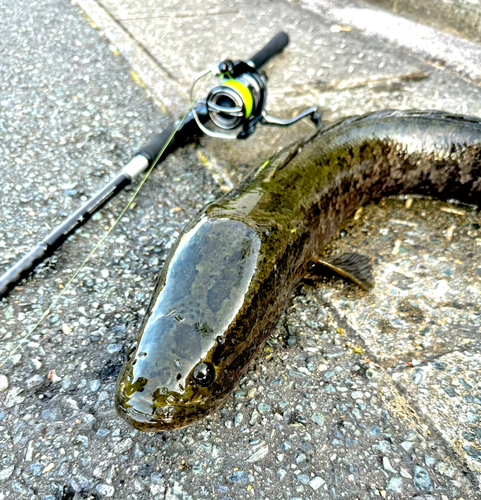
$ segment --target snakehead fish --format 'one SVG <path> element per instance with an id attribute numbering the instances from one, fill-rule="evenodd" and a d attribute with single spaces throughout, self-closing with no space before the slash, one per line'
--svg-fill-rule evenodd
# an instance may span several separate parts
<path id="1" fill-rule="evenodd" d="M 389 110 L 346 119 L 321 130 L 302 142 L 283 150 L 250 174 L 236 189 L 203 209 L 187 226 L 172 249 L 162 271 L 144 322 L 118 378 L 115 401 L 119 413 L 136 428 L 146 431 L 159 431 L 180 428 L 198 420 L 219 406 L 236 385 L 263 346 L 276 325 L 294 289 L 308 272 L 313 260 L 336 232 L 341 224 L 356 208 L 370 200 L 399 193 L 415 193 L 477 204 L 481 201 L 481 120 L 442 112 L 396 111 Z"/>

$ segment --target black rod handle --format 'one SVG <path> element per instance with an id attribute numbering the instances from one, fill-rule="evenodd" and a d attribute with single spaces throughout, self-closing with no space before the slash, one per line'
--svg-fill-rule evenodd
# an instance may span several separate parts
<path id="1" fill-rule="evenodd" d="M 252 57 L 251 57 L 250 61 L 254 66 L 257 69 L 261 68 L 271 58 L 279 53 L 287 46 L 289 42 L 289 38 L 286 32 L 281 31 L 274 36 L 267 44 L 265 47 L 264 47 Z"/>
<path id="2" fill-rule="evenodd" d="M 147 158 L 150 164 L 159 154 L 165 146 L 172 135 L 175 129 L 175 122 L 171 122 L 161 133 L 155 135 L 151 141 L 147 145 L 143 146 L 141 150 L 137 151 L 136 155 L 141 155 Z M 177 147 L 176 142 L 175 136 L 174 136 L 163 152 L 161 160 Z"/>
<path id="3" fill-rule="evenodd" d="M 168 155 L 176 149 L 184 145 L 195 136 L 204 135 L 198 126 L 192 111 L 190 111 L 181 123 L 175 122 L 170 123 L 162 132 L 154 136 L 152 140 L 145 146 L 141 150 L 137 151 L 136 155 L 141 155 L 147 158 L 150 163 L 156 159 L 159 154 L 163 151 L 159 161 L 162 161 Z M 210 118 L 205 105 L 201 105 L 195 108 L 200 122 L 204 124 L 208 122 Z M 171 136 L 176 131 L 174 137 Z M 171 137 L 173 138 L 168 142 Z"/>

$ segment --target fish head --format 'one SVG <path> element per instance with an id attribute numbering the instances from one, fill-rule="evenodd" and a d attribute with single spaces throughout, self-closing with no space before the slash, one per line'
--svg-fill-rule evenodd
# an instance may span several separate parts
<path id="1" fill-rule="evenodd" d="M 256 272 L 260 245 L 260 240 L 255 230 L 238 221 L 211 218 L 198 221 L 187 229 L 164 266 L 158 285 L 140 332 L 118 377 L 116 395 L 116 404 L 119 414 L 137 429 L 147 431 L 161 431 L 181 428 L 198 420 L 220 405 L 240 376 L 236 363 L 241 356 L 239 346 L 245 325 L 238 325 L 239 312 L 246 309 L 246 298 L 250 293 L 252 279 Z M 231 333 L 236 328 L 236 343 L 232 343 Z"/>
<path id="2" fill-rule="evenodd" d="M 212 362 L 192 355 L 197 350 L 187 347 L 182 350 L 170 349 L 164 342 L 164 349 L 162 353 L 153 352 L 141 344 L 132 348 L 134 352 L 123 368 L 117 381 L 116 400 L 117 409 L 121 416 L 137 429 L 149 432 L 171 430 L 182 428 L 205 416 L 221 403 L 223 390 L 218 380 L 218 367 Z M 173 338 L 176 333 L 182 336 L 178 329 L 173 328 Z"/>

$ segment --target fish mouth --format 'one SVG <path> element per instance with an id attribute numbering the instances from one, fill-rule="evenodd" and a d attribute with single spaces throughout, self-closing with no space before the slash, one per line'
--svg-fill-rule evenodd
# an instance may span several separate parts
<path id="1" fill-rule="evenodd" d="M 138 430 L 148 432 L 157 432 L 178 430 L 194 423 L 208 414 L 213 409 L 203 407 L 193 406 L 173 405 L 157 406 L 149 405 L 149 411 L 144 411 L 136 407 L 135 401 L 124 398 L 116 397 L 116 408 L 119 415 L 131 425 Z"/>
<path id="2" fill-rule="evenodd" d="M 147 383 L 143 383 L 133 391 L 130 384 L 127 391 L 123 383 L 123 378 L 119 375 L 115 395 L 115 406 L 119 415 L 137 430 L 148 432 L 157 432 L 178 430 L 195 423 L 219 407 L 231 391 L 230 387 L 215 391 L 215 396 L 211 394 L 207 395 L 187 393 L 183 394 L 172 392 L 160 395 L 157 387 L 153 392 L 146 387 Z M 139 377 L 137 381 L 148 381 Z"/>

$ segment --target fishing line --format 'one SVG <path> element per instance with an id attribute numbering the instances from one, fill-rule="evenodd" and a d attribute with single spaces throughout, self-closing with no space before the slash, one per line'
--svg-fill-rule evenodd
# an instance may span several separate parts
<path id="1" fill-rule="evenodd" d="M 17 345 L 0 364 L 0 368 L 4 365 L 38 328 L 43 321 L 55 308 L 58 302 L 75 279 L 89 261 L 93 255 L 103 243 L 120 221 L 126 212 L 130 207 L 154 168 L 172 141 L 175 135 L 184 122 L 194 106 L 198 98 L 206 90 L 206 83 L 196 96 L 192 98 L 187 110 L 180 120 L 178 120 L 173 130 L 168 139 L 156 156 L 143 178 L 135 190 L 128 202 L 110 228 L 103 235 L 68 281 L 58 296 L 54 298 L 50 306 L 42 315 L 39 320 L 27 334 L 19 341 Z M 204 78 L 210 75 L 213 71 L 209 70 L 200 75 L 199 78 Z"/>

